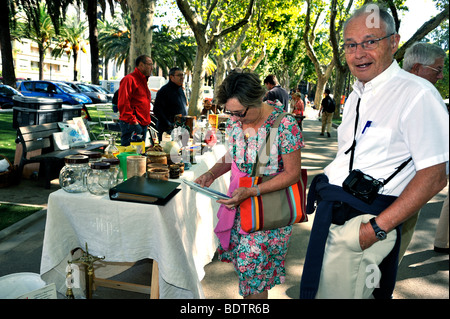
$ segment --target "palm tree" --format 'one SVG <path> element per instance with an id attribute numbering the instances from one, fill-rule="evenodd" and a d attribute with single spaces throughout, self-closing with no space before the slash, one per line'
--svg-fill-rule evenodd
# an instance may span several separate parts
<path id="1" fill-rule="evenodd" d="M 182 69 L 192 70 L 194 65 L 193 64 L 196 52 L 196 46 L 195 41 L 192 37 L 182 36 L 177 37 L 167 26 L 162 26 L 160 30 L 155 26 L 153 31 L 152 54 L 152 58 L 157 65 L 163 69 L 164 75 L 167 75 L 167 70 L 168 70 L 176 65 Z"/>
<path id="2" fill-rule="evenodd" d="M 45 56 L 45 51 L 50 47 L 52 38 L 55 36 L 55 30 L 50 16 L 47 12 L 46 5 L 45 3 L 40 3 L 36 6 L 31 6 L 27 8 L 24 8 L 26 17 L 23 16 L 19 18 L 16 29 L 12 32 L 12 37 L 20 41 L 21 38 L 30 39 L 38 44 L 39 54 L 39 79 L 43 81 L 43 63 Z"/>
<path id="3" fill-rule="evenodd" d="M 125 62 L 125 74 L 128 74 L 128 65 L 127 61 L 129 54 L 131 40 L 130 39 L 130 27 L 131 23 L 130 14 L 119 16 L 119 17 L 112 22 L 98 20 L 99 32 L 98 36 L 99 42 L 99 53 L 107 60 L 114 60 L 119 65 Z"/>
<path id="4" fill-rule="evenodd" d="M 177 66 L 183 69 L 192 70 L 196 50 L 194 38 L 185 36 L 176 36 L 169 28 L 164 26 L 160 30 L 154 25 L 152 45 L 152 58 L 157 66 L 162 68 L 164 75 L 167 75 L 170 68 Z M 125 62 L 125 74 L 129 73 L 127 69 L 131 39 L 131 21 L 130 14 L 125 14 L 111 22 L 98 20 L 99 26 L 99 41 L 100 53 L 107 60 L 115 60 L 117 64 L 121 64 Z"/>
<path id="5" fill-rule="evenodd" d="M 52 56 L 57 57 L 61 57 L 65 53 L 67 54 L 69 59 L 73 54 L 74 66 L 73 81 L 78 81 L 78 70 L 77 63 L 79 51 L 82 50 L 82 52 L 86 53 L 85 45 L 86 43 L 85 36 L 85 32 L 87 27 L 84 21 L 83 22 L 79 21 L 77 17 L 73 15 L 73 17 L 68 18 L 62 26 L 60 34 L 57 38 L 58 39 L 58 43 L 52 51 Z"/>

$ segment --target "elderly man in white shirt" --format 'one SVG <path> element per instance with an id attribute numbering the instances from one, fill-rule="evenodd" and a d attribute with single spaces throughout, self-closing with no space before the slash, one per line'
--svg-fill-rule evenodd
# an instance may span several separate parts
<path id="1" fill-rule="evenodd" d="M 309 197 L 317 195 L 319 199 L 302 277 L 300 298 L 353 298 L 390 297 L 394 288 L 399 242 L 399 226 L 445 186 L 449 155 L 448 144 L 448 113 L 437 90 L 427 81 L 401 70 L 393 56 L 397 49 L 400 37 L 396 32 L 393 19 L 387 11 L 375 4 L 369 4 L 357 10 L 344 26 L 344 46 L 347 62 L 352 73 L 358 80 L 345 105 L 342 123 L 338 130 L 338 152 L 336 158 L 324 171 L 325 176 L 318 177 L 317 188 L 314 180 L 308 198 L 308 206 L 313 206 Z M 364 176 L 363 182 L 373 178 L 379 189 L 375 204 L 363 202 L 353 195 L 365 196 L 366 189 L 360 189 L 353 178 L 349 183 L 347 178 L 351 170 L 360 170 Z M 323 249 L 323 260 L 318 254 L 316 235 L 323 232 L 323 219 L 331 218 Z M 336 222 L 334 208 L 351 205 L 349 217 L 341 222 Z M 392 281 L 387 285 L 380 280 L 381 276 L 380 264 L 389 257 L 391 261 L 384 269 L 383 276 Z M 328 201 L 325 191 L 337 193 L 338 197 L 327 206 L 319 201 Z M 378 199 L 385 200 L 385 206 L 377 211 L 372 210 Z M 346 192 L 340 193 L 345 180 L 352 196 L 348 202 Z M 373 291 L 381 284 L 387 287 L 383 293 L 376 296 Z M 320 268 L 320 277 L 313 268 Z M 331 211 L 325 212 L 324 207 Z"/>

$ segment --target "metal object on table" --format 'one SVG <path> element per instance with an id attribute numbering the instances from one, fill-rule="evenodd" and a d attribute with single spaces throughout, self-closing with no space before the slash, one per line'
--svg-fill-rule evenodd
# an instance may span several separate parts
<path id="1" fill-rule="evenodd" d="M 94 269 L 93 265 L 96 261 L 105 259 L 105 256 L 93 256 L 89 253 L 88 249 L 88 245 L 89 244 L 85 243 L 85 251 L 83 251 L 83 255 L 79 258 L 71 261 L 71 263 L 80 263 L 84 265 L 85 267 L 86 291 L 86 295 L 87 299 L 92 299 L 92 293 L 94 274 Z"/>

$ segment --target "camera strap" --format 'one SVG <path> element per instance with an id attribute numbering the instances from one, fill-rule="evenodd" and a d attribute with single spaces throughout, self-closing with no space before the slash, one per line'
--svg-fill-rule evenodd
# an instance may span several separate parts
<path id="1" fill-rule="evenodd" d="M 351 152 L 349 166 L 349 172 L 351 172 L 353 168 L 354 156 L 354 154 L 356 146 L 356 134 L 358 126 L 359 116 L 359 111 L 361 98 L 359 98 L 358 101 L 356 108 L 356 112 L 355 125 L 353 142 L 351 146 L 344 154 L 349 154 L 347 153 Z M 412 157 L 409 158 L 409 159 L 404 162 L 398 167 L 396 168 L 395 172 L 388 177 L 388 178 L 383 181 L 383 185 L 385 185 L 401 171 L 412 159 Z"/>
<path id="2" fill-rule="evenodd" d="M 349 166 L 349 172 L 351 172 L 353 168 L 354 154 L 355 149 L 356 145 L 356 134 L 358 126 L 359 116 L 359 110 L 361 98 L 359 98 L 358 101 L 356 108 L 356 112 L 355 125 L 353 142 L 351 146 L 344 154 L 349 154 L 347 153 L 351 152 L 351 154 Z"/>

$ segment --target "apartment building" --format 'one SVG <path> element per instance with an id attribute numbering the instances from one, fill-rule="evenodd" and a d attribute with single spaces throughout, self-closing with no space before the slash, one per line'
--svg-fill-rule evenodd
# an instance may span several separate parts
<path id="1" fill-rule="evenodd" d="M 39 52 L 37 43 L 26 38 L 21 41 L 14 40 L 12 44 L 13 55 L 15 70 L 16 79 L 22 79 L 39 80 Z M 44 80 L 56 80 L 73 81 L 74 75 L 73 69 L 74 65 L 73 55 L 69 57 L 65 52 L 61 57 L 56 58 L 51 55 L 52 48 L 48 48 L 45 53 L 43 66 Z M 78 81 L 85 82 L 91 82 L 91 67 L 89 46 L 87 46 L 86 53 L 79 51 L 77 64 L 78 72 Z M 109 62 L 108 69 L 109 79 L 121 79 L 124 75 L 123 68 L 116 66 L 114 62 Z M 1 58 L 0 60 L 0 71 L 1 69 Z"/>

